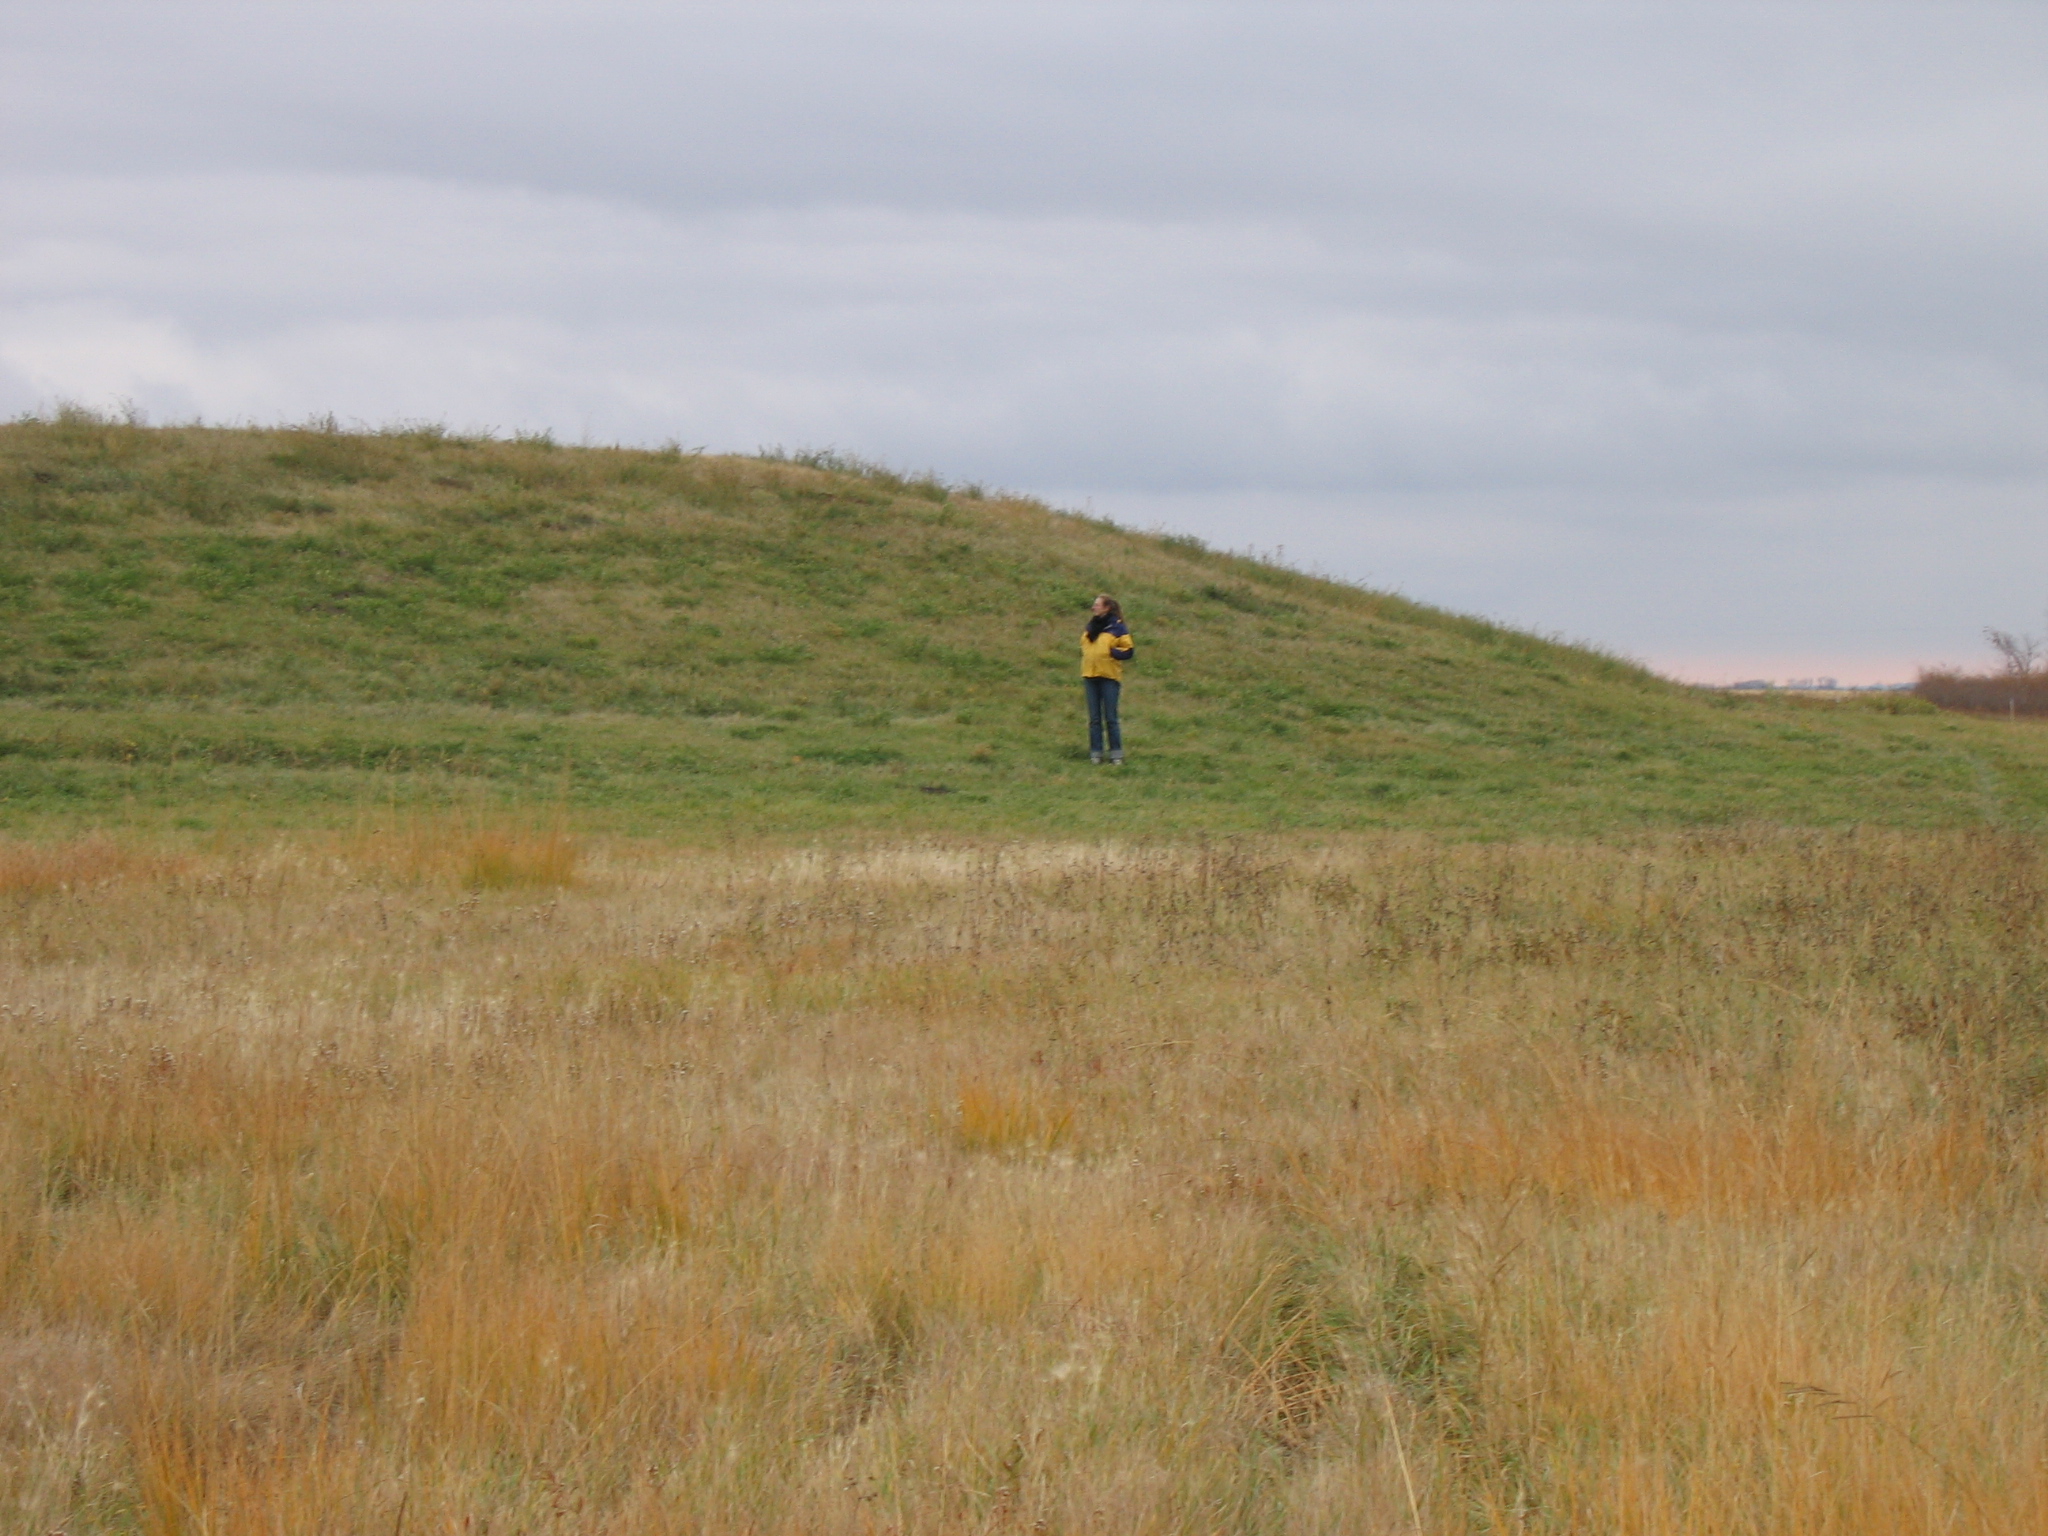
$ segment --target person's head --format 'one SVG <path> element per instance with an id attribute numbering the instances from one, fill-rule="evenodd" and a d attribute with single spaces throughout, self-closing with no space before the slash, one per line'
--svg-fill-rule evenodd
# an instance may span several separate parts
<path id="1" fill-rule="evenodd" d="M 1116 600 L 1106 594 L 1096 596 L 1090 611 L 1096 615 L 1113 621 L 1121 618 L 1120 606 Z"/>

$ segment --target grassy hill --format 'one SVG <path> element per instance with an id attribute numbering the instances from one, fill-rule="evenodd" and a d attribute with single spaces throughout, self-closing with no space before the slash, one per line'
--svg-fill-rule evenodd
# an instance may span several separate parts
<path id="1" fill-rule="evenodd" d="M 1166 537 L 1142 535 L 1036 504 L 831 460 L 783 461 L 461 439 L 444 434 L 139 428 L 75 414 L 0 427 L 0 826 L 323 824 L 393 800 L 564 805 L 582 825 L 695 834 L 845 827 L 1082 832 L 1381 827 L 1549 834 L 1743 821 L 2038 826 L 2048 811 L 2048 737 L 2037 724 L 1958 719 L 1899 698 L 1812 704 L 1687 690 L 1612 658 Z M 1085 762 L 1075 636 L 1096 590 L 1122 598 L 1141 647 L 1124 708 L 1133 764 L 1119 774 Z"/>

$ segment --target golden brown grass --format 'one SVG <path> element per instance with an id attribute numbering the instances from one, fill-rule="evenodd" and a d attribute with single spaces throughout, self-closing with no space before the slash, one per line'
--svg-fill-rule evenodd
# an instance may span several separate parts
<path id="1" fill-rule="evenodd" d="M 112 882 L 134 880 L 159 880 L 187 868 L 189 861 L 177 855 L 127 846 L 109 837 L 97 836 L 52 843 L 8 839 L 0 841 L 0 896 L 42 895 L 94 889 Z"/>
<path id="2" fill-rule="evenodd" d="M 806 853 L 587 847 L 576 865 L 529 833 L 518 881 L 480 877 L 475 827 L 205 853 L 91 843 L 1 849 L 0 1507 L 9 1530 L 197 1532 L 1276 1532 L 2007 1533 L 2048 1528 L 2048 1053 L 2048 861 L 2038 840 L 1993 835 L 1732 833 L 1637 846 L 1446 846 L 1418 839 L 1146 847 L 948 843 Z"/>
<path id="3" fill-rule="evenodd" d="M 559 822 L 542 827 L 481 815 L 459 818 L 437 815 L 393 814 L 361 827 L 338 843 L 337 853 L 346 863 L 367 874 L 381 875 L 410 883 L 453 886 L 473 890 L 564 887 L 574 884 L 581 849 Z"/>

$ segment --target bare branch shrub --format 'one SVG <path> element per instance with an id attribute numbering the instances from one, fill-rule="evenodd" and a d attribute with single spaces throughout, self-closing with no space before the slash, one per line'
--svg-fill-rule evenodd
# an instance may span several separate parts
<path id="1" fill-rule="evenodd" d="M 2000 655 L 2007 675 L 2022 678 L 2030 677 L 2041 666 L 2048 643 L 2040 637 L 1987 627 L 1984 632 L 1986 639 Z"/>
<path id="2" fill-rule="evenodd" d="M 2013 716 L 2048 714 L 2048 637 L 1985 627 L 1984 636 L 2002 661 L 2001 671 L 1974 675 L 1949 668 L 1925 670 L 1919 675 L 1914 688 L 1915 695 L 1942 708 Z"/>

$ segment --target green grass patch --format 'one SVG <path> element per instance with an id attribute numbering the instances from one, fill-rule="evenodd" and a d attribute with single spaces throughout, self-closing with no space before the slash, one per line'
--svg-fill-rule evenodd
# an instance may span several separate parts
<path id="1" fill-rule="evenodd" d="M 0 824 L 324 824 L 376 799 L 561 801 L 584 822 L 693 836 L 730 830 L 1136 831 L 1412 827 L 1491 837 L 1768 820 L 1807 825 L 2038 826 L 2048 811 L 2048 738 L 2038 723 L 1941 717 L 1898 697 L 1822 702 L 1712 694 L 1671 684 L 1623 661 L 1302 573 L 831 455 L 724 458 L 396 433 L 137 428 L 77 415 L 0 427 Z M 1105 589 L 1124 600 L 1140 645 L 1124 698 L 1130 766 L 1098 773 L 1085 761 L 1075 643 L 1087 599 Z"/>

